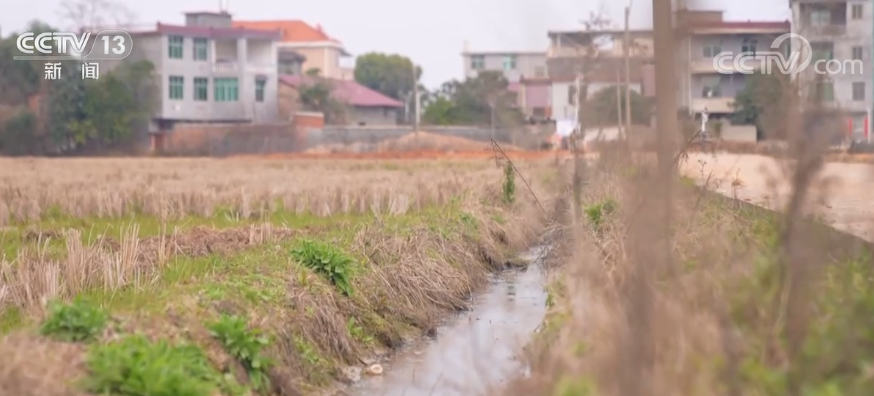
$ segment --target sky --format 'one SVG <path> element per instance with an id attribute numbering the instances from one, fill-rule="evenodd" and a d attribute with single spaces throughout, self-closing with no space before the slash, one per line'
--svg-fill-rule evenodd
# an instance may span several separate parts
<path id="1" fill-rule="evenodd" d="M 313 25 L 318 24 L 330 35 L 341 40 L 352 55 L 370 52 L 400 53 L 407 56 L 424 69 L 423 81 L 427 87 L 436 87 L 448 80 L 461 78 L 463 67 L 461 52 L 467 40 L 472 51 L 545 50 L 547 45 L 546 31 L 551 30 L 578 29 L 591 12 L 602 12 L 620 28 L 626 0 L 300 0 L 228 0 L 227 9 L 238 19 L 301 19 Z M 151 24 L 158 22 L 181 25 L 184 21 L 182 13 L 188 11 L 214 11 L 220 8 L 219 0 L 111 0 L 132 10 L 138 24 Z M 64 1 L 80 2 L 89 0 L 3 0 L 3 11 L 0 15 L 0 31 L 4 35 L 24 29 L 30 20 L 39 19 L 61 27 L 68 26 L 58 11 Z M 691 9 L 723 9 L 728 20 L 784 20 L 789 17 L 788 0 L 688 0 L 696 2 Z M 631 28 L 651 28 L 651 0 L 632 0 Z"/>

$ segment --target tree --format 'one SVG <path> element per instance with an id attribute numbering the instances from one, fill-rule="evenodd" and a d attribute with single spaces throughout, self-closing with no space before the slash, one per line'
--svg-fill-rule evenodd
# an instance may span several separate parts
<path id="1" fill-rule="evenodd" d="M 413 63 L 408 57 L 396 54 L 388 54 L 372 52 L 357 57 L 354 73 L 355 80 L 361 84 L 394 99 L 404 101 L 413 90 L 422 75 L 422 68 L 415 66 L 415 77 L 413 73 L 414 68 Z"/>
<path id="2" fill-rule="evenodd" d="M 731 123 L 738 125 L 755 125 L 759 138 L 764 137 L 765 131 L 769 131 L 769 137 L 778 138 L 785 136 L 785 131 L 779 126 L 783 124 L 782 118 L 787 112 L 785 96 L 789 86 L 789 76 L 781 73 L 767 74 L 760 72 L 747 76 L 744 88 L 736 95 L 733 105 L 735 111 L 732 116 Z"/>
<path id="3" fill-rule="evenodd" d="M 483 71 L 475 78 L 468 79 L 463 82 L 451 81 L 443 84 L 439 90 L 430 94 L 429 104 L 426 108 L 422 119 L 427 123 L 442 125 L 455 124 L 470 124 L 504 126 L 521 124 L 524 117 L 516 107 L 516 94 L 508 90 L 509 84 L 501 72 L 491 71 Z"/>
<path id="4" fill-rule="evenodd" d="M 595 123 L 599 125 L 611 125 L 615 123 L 619 120 L 621 114 L 624 119 L 626 103 L 624 89 L 618 92 L 621 107 L 617 110 L 617 90 L 614 86 L 597 91 L 588 102 L 585 107 L 588 114 L 587 118 Z M 649 125 L 652 112 L 652 103 L 635 91 L 631 91 L 630 99 L 631 105 L 631 123 Z"/>
<path id="5" fill-rule="evenodd" d="M 444 97 L 437 97 L 430 100 L 422 116 L 423 121 L 427 124 L 436 125 L 450 125 L 455 124 L 457 109 L 451 99 Z"/>
<path id="6" fill-rule="evenodd" d="M 93 29 L 103 27 L 123 27 L 134 24 L 135 18 L 135 14 L 131 9 L 124 5 L 110 0 L 66 0 L 61 3 L 59 15 L 62 19 L 71 25 L 70 28 L 75 30 L 88 28 Z"/>
<path id="7" fill-rule="evenodd" d="M 299 99 L 305 110 L 323 113 L 327 123 L 341 123 L 345 121 L 345 107 L 333 97 L 333 87 L 330 81 L 322 77 L 318 68 L 306 70 L 306 75 L 301 85 L 298 89 Z"/>

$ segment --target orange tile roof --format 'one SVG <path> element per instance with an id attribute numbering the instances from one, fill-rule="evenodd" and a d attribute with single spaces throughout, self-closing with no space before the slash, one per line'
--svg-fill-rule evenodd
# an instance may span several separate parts
<path id="1" fill-rule="evenodd" d="M 339 41 L 330 37 L 319 27 L 314 27 L 301 20 L 278 20 L 276 21 L 233 21 L 233 26 L 260 30 L 280 30 L 282 33 L 282 42 L 318 42 L 331 41 L 339 43 Z"/>

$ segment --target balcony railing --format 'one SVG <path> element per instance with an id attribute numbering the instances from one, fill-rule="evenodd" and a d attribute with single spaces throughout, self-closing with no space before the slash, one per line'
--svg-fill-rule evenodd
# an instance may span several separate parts
<path id="1" fill-rule="evenodd" d="M 278 70 L 278 66 L 275 64 L 261 64 L 245 63 L 245 70 L 241 64 L 241 63 L 233 61 L 219 61 L 212 64 L 212 72 L 215 74 L 238 74 L 242 72 L 257 73 L 263 73 L 267 74 L 274 73 Z"/>
<path id="2" fill-rule="evenodd" d="M 846 34 L 847 30 L 847 26 L 844 24 L 832 24 L 830 25 L 819 25 L 821 26 L 809 25 L 803 26 L 797 33 L 802 35 L 819 36 L 841 36 Z"/>

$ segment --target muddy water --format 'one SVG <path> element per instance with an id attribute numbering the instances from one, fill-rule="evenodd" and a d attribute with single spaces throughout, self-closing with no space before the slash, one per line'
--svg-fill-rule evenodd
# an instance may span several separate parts
<path id="1" fill-rule="evenodd" d="M 500 387 L 507 379 L 524 373 L 525 368 L 516 357 L 528 342 L 543 319 L 546 311 L 545 277 L 537 260 L 545 252 L 543 248 L 531 250 L 526 258 L 534 262 L 526 269 L 508 271 L 495 277 L 487 292 L 478 296 L 474 309 L 463 313 L 439 329 L 435 338 L 424 340 L 417 345 L 412 345 L 384 365 L 384 374 L 380 376 L 366 376 L 361 383 L 346 391 L 351 396 L 417 396 L 434 395 L 447 396 L 478 395 Z"/>

